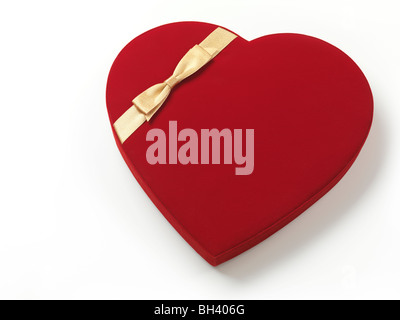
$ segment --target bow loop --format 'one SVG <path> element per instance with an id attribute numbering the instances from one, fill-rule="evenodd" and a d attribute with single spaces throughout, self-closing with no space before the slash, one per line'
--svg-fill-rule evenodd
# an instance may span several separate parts
<path id="1" fill-rule="evenodd" d="M 141 124 L 150 119 L 160 108 L 167 98 L 174 86 L 183 80 L 196 72 L 210 61 L 232 41 L 236 38 L 236 35 L 222 28 L 217 28 L 205 39 L 198 45 L 196 45 L 188 51 L 178 63 L 172 75 L 162 83 L 157 84 L 152 86 L 137 96 L 133 101 L 133 106 L 126 111 L 114 124 L 114 128 L 122 144 Z"/>
<path id="2" fill-rule="evenodd" d="M 151 117 L 158 109 L 163 103 L 166 99 L 171 91 L 171 87 L 170 87 L 165 83 L 161 83 L 152 86 L 140 94 L 132 101 L 134 106 L 145 115 L 148 121 Z"/>
<path id="3" fill-rule="evenodd" d="M 137 96 L 132 102 L 138 109 L 144 113 L 147 121 L 151 118 L 154 113 L 158 110 L 167 98 L 174 86 L 197 71 L 203 66 L 211 60 L 211 55 L 205 50 L 198 45 L 196 45 L 185 54 L 176 67 L 172 76 L 162 83 L 154 85 Z"/>
<path id="4" fill-rule="evenodd" d="M 202 67 L 208 63 L 212 58 L 210 54 L 204 49 L 200 45 L 196 45 L 188 51 L 183 57 L 178 64 L 174 71 L 173 75 L 179 82 L 196 72 Z"/>

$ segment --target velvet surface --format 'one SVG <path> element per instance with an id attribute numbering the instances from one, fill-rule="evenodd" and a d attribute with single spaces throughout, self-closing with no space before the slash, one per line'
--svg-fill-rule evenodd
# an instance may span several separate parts
<path id="1" fill-rule="evenodd" d="M 373 115 L 373 98 L 368 82 L 360 69 L 347 55 L 335 47 L 319 39 L 299 34 L 275 34 L 248 41 L 239 36 L 204 68 L 175 87 L 165 103 L 151 121 L 144 124 L 122 145 L 115 139 L 119 149 L 131 171 L 150 198 L 173 226 L 194 249 L 212 265 L 217 265 L 250 248 L 277 231 L 304 211 L 333 187 L 343 176 L 353 163 L 361 149 L 369 132 Z M 107 86 L 107 106 L 111 125 L 129 108 L 133 99 L 147 88 L 168 78 L 183 55 L 215 29 L 217 25 L 195 22 L 184 22 L 165 25 L 151 30 L 132 40 L 117 57 L 110 71 Z M 153 128 L 159 128 L 168 133 L 169 121 L 177 121 L 178 129 L 191 128 L 200 134 L 201 129 L 255 129 L 254 171 L 249 175 L 234 175 L 236 164 L 182 164 L 150 165 L 146 159 L 146 150 L 152 142 L 146 141 L 146 133 Z"/>

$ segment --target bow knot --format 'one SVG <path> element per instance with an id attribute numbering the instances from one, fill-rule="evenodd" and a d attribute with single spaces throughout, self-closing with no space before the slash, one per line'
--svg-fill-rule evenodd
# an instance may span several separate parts
<path id="1" fill-rule="evenodd" d="M 171 89 L 181 81 L 176 77 L 173 74 L 172 76 L 165 81 L 164 81 L 166 85 L 170 87 Z"/>
<path id="2" fill-rule="evenodd" d="M 196 72 L 210 61 L 232 41 L 237 36 L 222 28 L 217 28 L 205 39 L 198 45 L 196 45 L 188 51 L 178 63 L 172 75 L 162 83 L 157 84 L 152 86 L 133 99 L 133 106 L 126 111 L 114 124 L 114 128 L 122 144 L 142 123 L 150 120 L 152 116 L 156 113 L 165 101 L 173 88 L 180 82 L 191 75 Z"/>

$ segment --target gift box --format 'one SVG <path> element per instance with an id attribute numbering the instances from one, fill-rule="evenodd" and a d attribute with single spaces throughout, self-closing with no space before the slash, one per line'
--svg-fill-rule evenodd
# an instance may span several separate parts
<path id="1" fill-rule="evenodd" d="M 298 34 L 273 34 L 249 41 L 223 27 L 199 22 L 180 22 L 161 26 L 146 32 L 132 40 L 118 55 L 109 73 L 106 98 L 110 121 L 117 145 L 130 170 L 149 197 L 169 222 L 190 245 L 206 260 L 214 266 L 229 260 L 269 237 L 305 211 L 328 192 L 345 175 L 356 159 L 369 133 L 373 116 L 373 97 L 367 80 L 355 62 L 338 48 L 317 38 Z"/>

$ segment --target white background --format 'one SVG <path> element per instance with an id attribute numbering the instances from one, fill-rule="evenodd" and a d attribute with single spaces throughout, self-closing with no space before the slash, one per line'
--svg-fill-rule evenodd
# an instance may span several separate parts
<path id="1" fill-rule="evenodd" d="M 169 1 L 8 1 L 0 0 L 0 143 L 0 298 L 5 299 L 184 299 L 400 299 L 400 4 L 398 0 L 377 1 L 357 0 L 313 1 L 281 0 L 239 1 L 235 0 Z M 224 26 L 249 39 L 272 33 L 293 32 L 319 37 L 339 47 L 353 58 L 366 74 L 374 94 L 376 111 L 372 131 L 363 151 L 351 170 L 331 192 L 295 221 L 261 244 L 219 267 L 210 267 L 170 226 L 141 189 L 126 166 L 115 145 L 106 113 L 105 90 L 108 72 L 115 57 L 130 40 L 148 29 L 167 23 L 185 20 L 205 21 Z"/>

